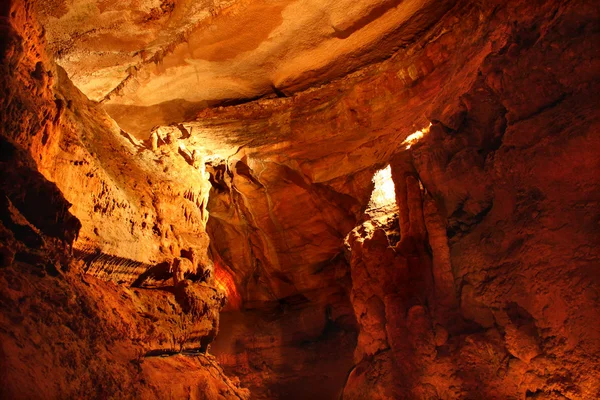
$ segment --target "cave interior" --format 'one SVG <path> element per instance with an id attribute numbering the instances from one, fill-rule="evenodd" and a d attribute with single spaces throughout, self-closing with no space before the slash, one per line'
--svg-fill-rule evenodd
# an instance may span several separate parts
<path id="1" fill-rule="evenodd" d="M 0 19 L 0 399 L 238 399 L 293 400 L 600 399 L 600 2 L 579 0 L 1 0 Z"/>

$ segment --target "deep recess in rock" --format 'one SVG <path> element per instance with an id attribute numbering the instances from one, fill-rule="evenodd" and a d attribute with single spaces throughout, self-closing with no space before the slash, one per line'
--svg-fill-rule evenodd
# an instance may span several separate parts
<path id="1" fill-rule="evenodd" d="M 0 399 L 376 399 L 600 399 L 600 102 L 600 3 L 582 0 L 443 0 L 209 0 L 194 1 L 4 0 L 0 5 Z"/>

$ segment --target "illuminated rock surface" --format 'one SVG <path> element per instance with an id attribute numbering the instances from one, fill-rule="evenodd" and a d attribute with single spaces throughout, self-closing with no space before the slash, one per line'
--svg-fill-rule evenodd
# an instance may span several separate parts
<path id="1" fill-rule="evenodd" d="M 599 261 L 600 213 L 598 6 L 586 1 L 483 2 L 383 1 L 340 2 L 268 1 L 14 1 L 0 5 L 1 60 L 0 297 L 0 398 L 10 398 L 379 399 L 593 399 L 600 397 Z"/>

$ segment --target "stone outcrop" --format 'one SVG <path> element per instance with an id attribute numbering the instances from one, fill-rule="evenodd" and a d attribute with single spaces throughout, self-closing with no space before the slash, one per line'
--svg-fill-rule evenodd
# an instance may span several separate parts
<path id="1" fill-rule="evenodd" d="M 72 86 L 63 71 L 45 56 L 43 30 L 36 23 L 29 3 L 14 1 L 2 6 L 1 27 L 2 34 L 0 91 L 2 95 L 0 145 L 2 174 L 0 180 L 0 337 L 0 397 L 7 398 L 164 398 L 176 394 L 198 399 L 247 399 L 249 392 L 227 378 L 212 356 L 195 352 L 206 350 L 218 331 L 219 310 L 223 307 L 225 296 L 204 273 L 208 258 L 208 239 L 204 229 L 206 204 L 202 202 L 202 188 L 209 185 L 202 172 L 168 151 L 173 170 L 154 158 L 156 154 L 121 131 L 108 116 Z M 173 181 L 183 172 L 194 190 L 179 185 L 175 191 L 162 186 L 163 196 L 151 203 L 149 177 L 161 170 Z M 168 261 L 175 256 L 189 257 L 191 266 L 174 289 Z M 142 149 L 152 155 L 144 161 L 134 156 Z M 162 264 L 168 265 L 164 279 L 158 273 Z M 136 289 L 124 284 L 138 282 Z"/>
<path id="2" fill-rule="evenodd" d="M 210 187 L 203 164 L 197 169 L 177 150 L 186 143 L 182 132 L 162 132 L 161 146 L 153 150 L 150 143 L 141 142 L 122 130 L 101 110 L 73 86 L 63 70 L 48 59 L 45 52 L 42 30 L 18 7 L 6 26 L 8 47 L 5 52 L 5 65 L 3 131 L 9 140 L 29 151 L 41 173 L 56 184 L 72 205 L 71 211 L 81 222 L 81 229 L 73 247 L 76 255 L 88 261 L 86 267 L 90 273 L 124 283 L 132 283 L 150 267 L 154 267 L 190 251 L 197 252 L 196 268 L 207 263 L 208 237 L 205 232 L 207 196 Z"/>
<path id="3" fill-rule="evenodd" d="M 450 14 L 423 41 L 386 61 L 329 85 L 287 98 L 203 111 L 195 122 L 187 123 L 196 131 L 230 131 L 229 139 L 242 147 L 228 162 L 229 183 L 215 188 L 209 205 L 212 245 L 227 261 L 251 297 L 260 292 L 258 288 L 268 286 L 282 297 L 290 286 L 307 282 L 300 272 L 315 253 L 308 239 L 297 262 L 289 256 L 289 248 L 296 250 L 294 230 L 318 236 L 320 253 L 329 247 L 332 255 L 342 250 L 342 238 L 360 219 L 372 187 L 369 181 L 376 167 L 392 164 L 402 239 L 393 249 L 380 231 L 353 243 L 350 265 L 352 276 L 351 300 L 360 328 L 355 354 L 357 366 L 349 377 L 344 397 L 363 398 L 369 393 L 379 393 L 380 398 L 475 398 L 482 393 L 489 397 L 556 396 L 594 398 L 599 382 L 587 378 L 597 366 L 598 336 L 587 324 L 598 317 L 597 280 L 591 272 L 597 260 L 592 244 L 599 238 L 594 209 L 598 170 L 594 102 L 586 101 L 598 90 L 592 46 L 597 9 L 566 3 L 525 5 L 516 2 L 504 5 L 462 8 L 460 23 Z M 317 231 L 319 216 L 301 196 L 305 191 L 319 197 L 318 208 L 325 224 L 335 230 Z M 432 123 L 428 133 L 406 151 L 406 137 Z M 278 280 L 276 259 L 294 269 Z M 587 249 L 579 262 L 563 263 L 582 247 Z M 249 270 L 260 284 L 248 287 L 243 275 Z M 560 310 L 572 310 L 568 333 L 562 327 L 568 317 Z M 230 246 L 249 235 L 249 247 Z M 326 223 L 341 208 L 348 214 Z M 556 347 L 557 341 L 571 344 L 563 350 Z M 249 234 L 240 232 L 240 226 L 251 227 Z M 571 294 L 588 291 L 591 297 Z M 311 228 L 301 228 L 308 219 Z"/>

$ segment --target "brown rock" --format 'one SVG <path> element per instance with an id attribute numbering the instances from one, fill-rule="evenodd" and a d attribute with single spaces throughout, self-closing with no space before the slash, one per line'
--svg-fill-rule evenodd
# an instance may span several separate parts
<path id="1" fill-rule="evenodd" d="M 598 6 L 586 1 L 325 1 L 317 7 L 291 1 L 176 1 L 10 1 L 0 7 L 0 289 L 0 397 L 5 398 L 165 398 L 249 398 L 249 393 L 223 374 L 236 375 L 256 399 L 366 399 L 447 399 L 597 398 L 600 343 L 598 289 L 599 196 L 598 83 Z M 369 199 L 375 189 L 385 204 L 374 206 Z M 382 190 L 378 170 L 391 171 Z M 35 22 L 34 9 L 45 26 Z"/>

